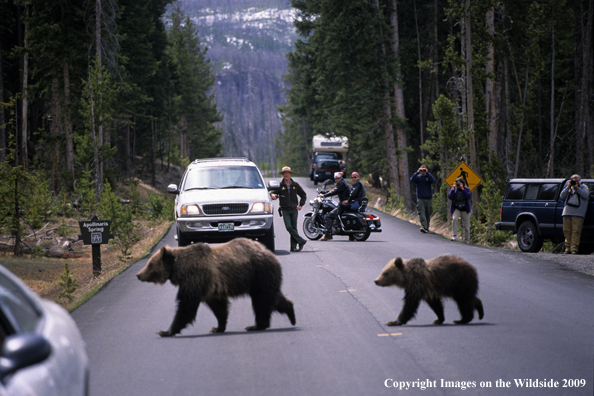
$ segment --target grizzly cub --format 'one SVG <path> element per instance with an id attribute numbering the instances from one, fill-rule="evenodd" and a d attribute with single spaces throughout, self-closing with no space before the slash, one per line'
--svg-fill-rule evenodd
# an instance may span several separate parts
<path id="1" fill-rule="evenodd" d="M 212 328 L 210 332 L 225 332 L 229 310 L 229 297 L 238 297 L 244 295 L 250 295 L 255 316 L 255 325 L 246 327 L 246 330 L 264 330 L 270 327 L 271 312 L 276 311 L 287 315 L 292 325 L 296 323 L 293 305 L 281 292 L 282 274 L 281 266 L 275 255 L 258 242 L 244 238 L 237 238 L 227 243 L 213 246 L 202 243 L 198 243 L 185 247 L 173 248 L 165 245 L 151 257 L 146 266 L 136 275 L 140 281 L 163 284 L 169 279 L 173 285 L 180 286 L 177 295 L 178 308 L 169 330 L 157 332 L 163 337 L 175 335 L 195 320 L 198 307 L 201 301 L 205 302 L 211 309 L 218 321 L 218 327 Z"/>
<path id="2" fill-rule="evenodd" d="M 379 286 L 396 286 L 405 290 L 404 305 L 396 321 L 388 322 L 387 326 L 396 326 L 405 324 L 415 316 L 421 300 L 425 300 L 438 317 L 433 324 L 441 324 L 445 321 L 442 297 L 451 297 L 457 304 L 462 318 L 454 323 L 459 324 L 469 323 L 474 318 L 474 310 L 476 309 L 481 320 L 484 314 L 481 300 L 476 297 L 478 289 L 478 276 L 475 268 L 460 257 L 448 255 L 443 255 L 426 261 L 422 258 L 415 258 L 408 260 L 404 260 L 399 257 L 392 260 L 387 264 L 380 275 L 374 282 Z"/>

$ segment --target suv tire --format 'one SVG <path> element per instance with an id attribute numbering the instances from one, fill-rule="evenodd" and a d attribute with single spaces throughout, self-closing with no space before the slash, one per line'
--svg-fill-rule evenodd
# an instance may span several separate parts
<path id="1" fill-rule="evenodd" d="M 521 223 L 518 229 L 517 236 L 518 245 L 520 249 L 524 252 L 538 252 L 542 248 L 543 242 L 543 238 L 539 235 L 538 230 L 536 226 L 533 221 L 525 221 Z"/>
<path id="2" fill-rule="evenodd" d="M 261 238 L 259 238 L 259 241 L 266 246 L 266 248 L 272 252 L 273 254 L 275 251 L 275 241 L 274 224 L 273 224 L 269 231 Z"/>
<path id="3" fill-rule="evenodd" d="M 178 247 L 182 247 L 187 246 L 191 244 L 191 240 L 186 237 L 180 232 L 179 227 L 177 230 L 177 237 Z"/>

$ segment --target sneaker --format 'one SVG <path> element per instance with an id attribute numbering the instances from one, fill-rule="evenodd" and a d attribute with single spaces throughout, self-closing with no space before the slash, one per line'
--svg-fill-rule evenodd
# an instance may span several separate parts
<path id="1" fill-rule="evenodd" d="M 429 232 L 428 231 L 426 228 L 422 227 L 420 228 L 420 232 L 425 233 Z"/>
<path id="2" fill-rule="evenodd" d="M 320 239 L 322 241 L 328 241 L 333 239 L 333 237 L 331 236 L 325 236 Z"/>
<path id="3" fill-rule="evenodd" d="M 572 251 L 571 254 L 577 254 L 577 252 L 576 251 Z"/>
<path id="4" fill-rule="evenodd" d="M 451 241 L 457 241 L 457 237 L 455 236 L 454 235 L 451 239 Z"/>
<path id="5" fill-rule="evenodd" d="M 563 254 L 570 254 L 570 251 L 564 251 Z"/>

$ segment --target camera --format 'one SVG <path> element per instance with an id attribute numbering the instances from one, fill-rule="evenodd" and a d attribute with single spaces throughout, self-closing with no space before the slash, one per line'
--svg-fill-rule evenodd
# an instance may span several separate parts
<path id="1" fill-rule="evenodd" d="M 572 180 L 571 179 L 570 184 L 574 186 L 575 185 L 577 185 L 577 181 L 576 180 Z"/>
<path id="2" fill-rule="evenodd" d="M 462 186 L 461 183 L 457 182 L 456 185 L 457 187 L 461 187 Z"/>

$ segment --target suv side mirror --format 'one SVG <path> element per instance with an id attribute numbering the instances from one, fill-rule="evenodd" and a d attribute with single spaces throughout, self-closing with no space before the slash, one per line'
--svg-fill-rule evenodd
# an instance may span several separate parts
<path id="1" fill-rule="evenodd" d="M 279 190 L 280 190 L 280 183 L 277 181 L 269 181 L 267 188 L 269 191 L 276 192 Z"/>
<path id="2" fill-rule="evenodd" d="M 167 188 L 167 192 L 173 194 L 179 194 L 179 190 L 177 185 L 175 184 L 169 184 Z"/>
<path id="3" fill-rule="evenodd" d="M 45 338 L 40 335 L 31 333 L 12 334 L 6 338 L 2 346 L 0 353 L 0 379 L 3 380 L 6 376 L 19 370 L 41 362 L 50 356 L 52 348 L 49 342 Z"/>

